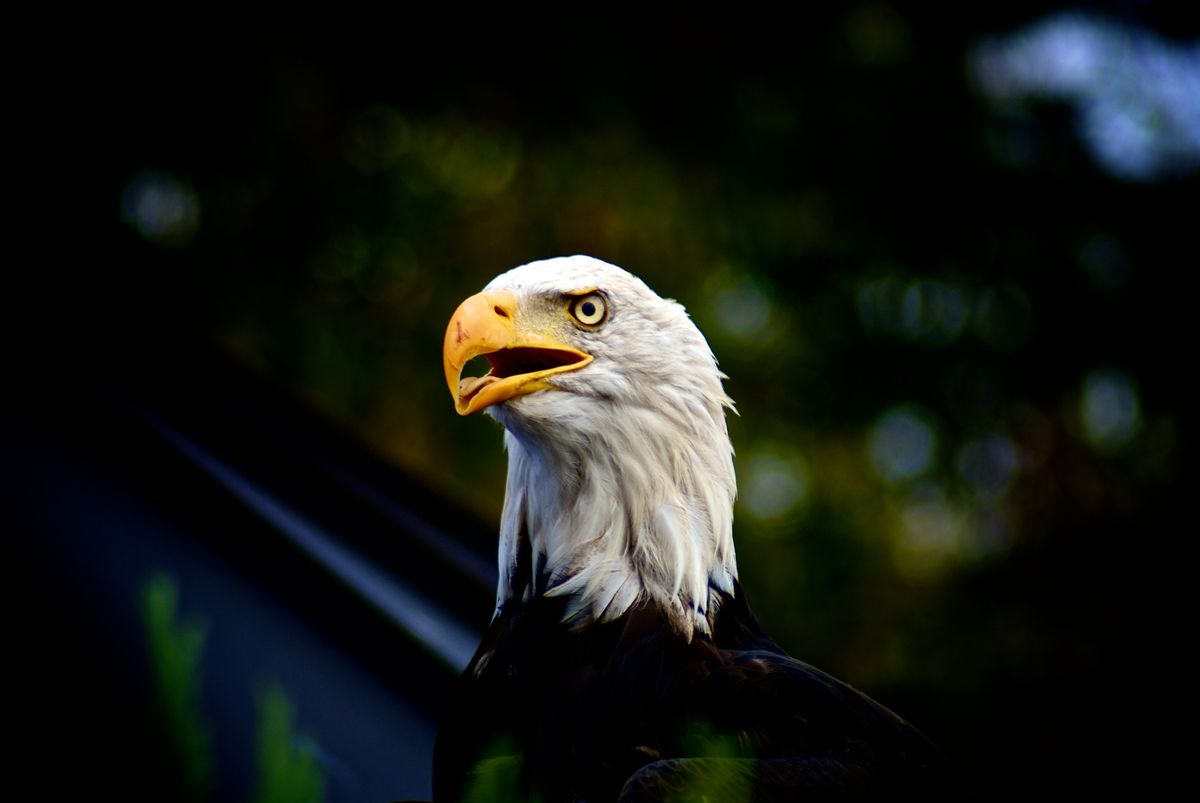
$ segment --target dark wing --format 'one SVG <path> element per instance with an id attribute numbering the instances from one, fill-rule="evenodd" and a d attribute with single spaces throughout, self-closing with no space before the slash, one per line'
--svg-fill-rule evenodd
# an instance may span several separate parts
<path id="1" fill-rule="evenodd" d="M 462 679 L 445 718 L 435 751 L 434 800 L 614 800 L 621 794 L 628 800 L 813 800 L 960 799 L 965 797 L 935 747 L 905 721 L 849 686 L 785 654 L 766 637 L 741 599 L 725 599 L 713 621 L 713 637 L 687 639 L 675 631 L 652 602 L 640 603 L 615 622 L 570 629 L 562 626 L 563 600 L 538 597 L 504 606 Z"/>
<path id="2" fill-rule="evenodd" d="M 628 780 L 621 800 L 741 799 L 746 800 L 950 800 L 970 797 L 937 749 L 922 734 L 897 715 L 851 687 L 810 666 L 778 652 L 763 649 L 733 650 L 715 648 L 708 657 L 685 668 L 670 696 L 668 716 L 683 724 L 671 754 L 685 757 L 660 761 L 644 766 Z"/>

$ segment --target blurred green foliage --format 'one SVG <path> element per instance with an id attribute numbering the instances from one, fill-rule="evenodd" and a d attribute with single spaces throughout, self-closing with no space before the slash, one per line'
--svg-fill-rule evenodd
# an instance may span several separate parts
<path id="1" fill-rule="evenodd" d="M 207 800 L 214 765 L 210 732 L 202 713 L 201 692 L 201 661 L 206 632 L 205 625 L 197 620 L 179 621 L 177 585 L 165 575 L 156 575 L 143 585 L 141 607 L 155 688 L 156 709 L 164 726 L 169 747 L 164 751 L 175 770 L 166 774 L 176 777 L 181 792 L 187 800 Z"/>
<path id="2" fill-rule="evenodd" d="M 167 741 L 163 754 L 170 766 L 155 768 L 174 793 L 187 800 L 198 801 L 211 799 L 214 772 L 213 737 L 204 712 L 202 698 L 202 660 L 207 627 L 199 620 L 179 621 L 178 584 L 166 574 L 156 574 L 142 586 L 142 612 L 154 680 L 153 705 Z M 295 729 L 295 710 L 284 689 L 277 682 L 267 685 L 259 702 L 258 753 L 258 780 L 253 799 L 256 803 L 321 803 L 325 798 L 325 779 L 316 755 L 316 742 L 300 738 Z"/>
<path id="3" fill-rule="evenodd" d="M 485 803 L 515 799 L 527 799 L 532 803 L 538 803 L 542 798 L 538 795 L 523 796 L 521 790 L 525 765 L 524 757 L 516 751 L 509 737 L 500 737 L 486 749 L 483 757 L 476 765 L 466 783 L 462 799 L 468 803 Z"/>
<path id="4" fill-rule="evenodd" d="M 726 801 L 730 803 L 750 803 L 754 799 L 752 786 L 754 759 L 747 735 L 721 734 L 705 720 L 697 719 L 689 724 L 682 735 L 681 754 L 694 760 L 697 770 L 687 783 L 680 784 L 667 799 L 673 803 Z"/>
<path id="5" fill-rule="evenodd" d="M 325 797 L 325 783 L 323 773 L 315 755 L 315 744 L 310 741 L 299 742 L 295 730 L 295 711 L 284 690 L 277 684 L 272 684 L 265 690 L 260 701 L 260 715 L 258 753 L 259 780 L 254 798 L 255 803 L 320 803 Z"/>

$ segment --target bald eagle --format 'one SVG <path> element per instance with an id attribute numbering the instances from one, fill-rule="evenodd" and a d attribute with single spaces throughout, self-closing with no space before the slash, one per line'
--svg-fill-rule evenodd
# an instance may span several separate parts
<path id="1" fill-rule="evenodd" d="M 965 794 L 937 749 L 904 719 L 847 685 L 788 655 L 766 635 L 751 612 L 739 583 L 732 530 L 736 480 L 725 412 L 733 407 L 709 344 L 679 303 L 662 298 L 626 270 L 588 256 L 535 261 L 502 274 L 458 307 L 447 328 L 443 353 L 446 379 L 460 415 L 483 411 L 504 426 L 509 469 L 499 537 L 499 577 L 495 612 L 486 635 L 456 689 L 434 750 L 434 800 L 535 800 L 539 801 L 957 799 Z M 491 366 L 482 377 L 463 377 L 464 367 L 481 354 Z"/>

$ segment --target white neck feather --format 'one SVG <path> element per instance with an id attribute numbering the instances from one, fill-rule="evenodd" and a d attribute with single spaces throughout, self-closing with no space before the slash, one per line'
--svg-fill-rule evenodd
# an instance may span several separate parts
<path id="1" fill-rule="evenodd" d="M 732 511 L 737 485 L 723 408 L 730 407 L 713 364 L 709 380 L 675 404 L 651 403 L 610 407 L 556 392 L 525 397 L 520 413 L 499 408 L 492 414 L 505 425 L 509 467 L 501 530 L 498 608 L 525 589 L 512 587 L 516 576 L 533 577 L 533 589 L 526 593 L 568 597 L 567 620 L 606 621 L 620 616 L 639 600 L 653 601 L 686 637 L 709 631 L 713 588 L 732 594 L 737 571 L 732 532 Z M 521 538 L 529 539 L 529 551 L 522 557 Z M 518 566 L 522 560 L 532 561 L 532 566 Z"/>

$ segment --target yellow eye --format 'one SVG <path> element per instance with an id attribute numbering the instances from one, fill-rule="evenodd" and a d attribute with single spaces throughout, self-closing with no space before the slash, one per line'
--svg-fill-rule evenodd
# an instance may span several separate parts
<path id="1" fill-rule="evenodd" d="M 600 293 L 590 293 L 573 300 L 570 304 L 569 309 L 570 314 L 581 324 L 588 327 L 594 327 L 600 325 L 605 320 L 607 313 L 606 301 Z"/>

